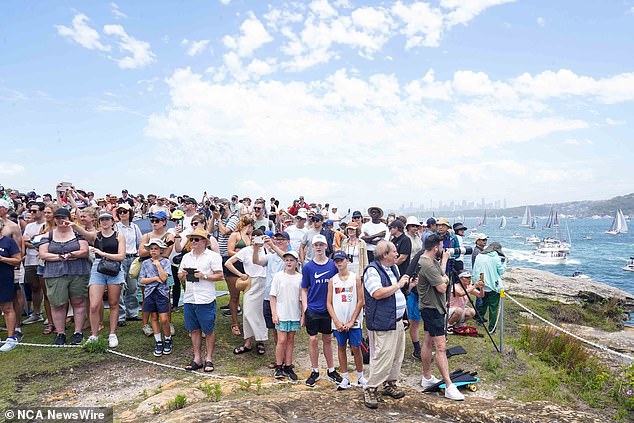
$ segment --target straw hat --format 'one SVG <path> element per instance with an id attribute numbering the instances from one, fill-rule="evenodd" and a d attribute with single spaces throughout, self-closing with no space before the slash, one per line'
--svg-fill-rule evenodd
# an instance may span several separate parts
<path id="1" fill-rule="evenodd" d="M 206 240 L 206 246 L 210 245 L 210 242 L 208 234 L 205 229 L 200 228 L 196 228 L 193 232 L 187 235 L 188 240 L 192 237 L 198 237 L 202 238 Z"/>

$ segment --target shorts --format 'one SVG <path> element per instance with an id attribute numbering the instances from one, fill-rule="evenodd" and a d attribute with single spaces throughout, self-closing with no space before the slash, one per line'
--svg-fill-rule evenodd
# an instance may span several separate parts
<path id="1" fill-rule="evenodd" d="M 445 336 L 445 315 L 438 312 L 438 310 L 430 308 L 422 309 L 420 313 L 424 324 L 424 331 L 429 332 L 431 337 L 440 336 Z"/>
<path id="2" fill-rule="evenodd" d="M 448 315 L 449 319 L 457 310 L 460 314 L 460 318 L 459 321 L 460 321 L 464 320 L 465 314 L 466 309 L 462 307 L 451 307 L 450 309 L 449 307 Z"/>
<path id="3" fill-rule="evenodd" d="M 356 347 L 361 345 L 362 339 L 362 328 L 352 328 L 347 331 L 341 331 L 333 330 L 333 334 L 336 339 L 339 346 L 346 346 L 346 343 L 349 342 L 350 346 L 354 346 Z"/>
<path id="4" fill-rule="evenodd" d="M 0 283 L 0 303 L 7 303 L 12 302 L 15 296 L 15 290 L 14 285 L 15 285 L 12 281 L 8 283 Z"/>
<path id="5" fill-rule="evenodd" d="M 156 287 L 150 294 L 145 296 L 144 299 L 142 309 L 143 312 L 148 312 L 169 313 L 169 301 L 168 297 L 160 293 Z"/>
<path id="6" fill-rule="evenodd" d="M 275 325 L 275 329 L 281 332 L 295 332 L 299 330 L 301 326 L 299 321 L 280 321 L 279 325 Z"/>
<path id="7" fill-rule="evenodd" d="M 120 285 L 125 283 L 125 275 L 123 270 L 119 271 L 119 273 L 115 276 L 111 276 L 100 273 L 96 270 L 101 259 L 96 259 L 93 263 L 91 268 L 90 279 L 88 285 Z"/>
<path id="8" fill-rule="evenodd" d="M 216 301 L 214 300 L 213 302 L 205 304 L 198 304 L 184 303 L 184 317 L 185 327 L 187 331 L 201 330 L 201 332 L 207 335 L 213 333 L 215 329 L 216 309 Z"/>
<path id="9" fill-rule="evenodd" d="M 85 275 L 65 275 L 65 276 L 49 278 L 45 279 L 47 294 L 51 306 L 56 307 L 60 307 L 66 305 L 70 298 L 78 297 L 83 298 L 87 298 L 88 288 L 87 290 L 89 275 L 87 274 Z"/>
<path id="10" fill-rule="evenodd" d="M 32 286 L 39 287 L 40 285 L 40 281 L 37 272 L 38 265 L 30 265 L 24 267 L 24 275 L 24 279 L 26 283 Z"/>
<path id="11" fill-rule="evenodd" d="M 323 313 L 306 310 L 305 315 L 305 324 L 306 330 L 309 336 L 314 336 L 320 333 L 330 335 L 328 334 L 332 334 L 332 322 L 329 314 L 326 312 Z"/>
<path id="12" fill-rule="evenodd" d="M 421 317 L 419 307 L 419 299 L 418 292 L 410 292 L 406 299 L 408 319 L 414 321 L 420 321 Z"/>
<path id="13" fill-rule="evenodd" d="M 263 314 L 267 329 L 273 329 L 277 327 L 273 324 L 272 315 L 270 304 L 270 300 L 264 300 L 263 303 Z"/>
<path id="14" fill-rule="evenodd" d="M 45 266 L 43 265 L 38 265 L 37 268 L 37 275 L 39 276 L 43 276 L 44 274 Z"/>

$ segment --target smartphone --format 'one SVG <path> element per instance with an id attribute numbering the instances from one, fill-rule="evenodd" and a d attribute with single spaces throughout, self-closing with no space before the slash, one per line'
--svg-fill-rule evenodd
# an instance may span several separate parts
<path id="1" fill-rule="evenodd" d="M 264 238 L 262 236 L 258 236 L 254 238 L 253 243 L 256 245 L 263 245 L 264 243 Z"/>
<path id="2" fill-rule="evenodd" d="M 58 188 L 58 192 L 63 193 L 65 193 L 67 189 L 68 188 L 73 186 L 73 184 L 69 182 L 60 182 Z"/>
<path id="3" fill-rule="evenodd" d="M 187 281 L 192 282 L 197 282 L 200 280 L 194 276 L 194 274 L 196 271 L 196 269 L 194 268 L 184 268 L 183 271 L 184 269 L 187 273 L 186 278 Z"/>

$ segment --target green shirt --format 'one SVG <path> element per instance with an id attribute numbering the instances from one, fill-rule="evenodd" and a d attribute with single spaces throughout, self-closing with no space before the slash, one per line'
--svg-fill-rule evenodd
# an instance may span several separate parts
<path id="1" fill-rule="evenodd" d="M 437 261 L 421 255 L 419 262 L 420 268 L 418 276 L 418 282 L 417 289 L 419 297 L 419 309 L 430 308 L 435 309 L 441 314 L 447 314 L 445 294 L 436 291 L 435 286 L 446 283 L 443 279 L 440 265 Z"/>

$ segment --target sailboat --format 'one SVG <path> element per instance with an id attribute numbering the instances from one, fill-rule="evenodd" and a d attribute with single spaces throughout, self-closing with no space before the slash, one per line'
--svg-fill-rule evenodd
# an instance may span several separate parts
<path id="1" fill-rule="evenodd" d="M 548 219 L 544 227 L 546 229 L 557 228 L 560 226 L 559 221 L 559 216 L 557 211 L 552 208 L 551 209 L 548 218 Z"/>
<path id="2" fill-rule="evenodd" d="M 520 224 L 518 225 L 521 227 L 530 227 L 533 222 L 533 217 L 531 211 L 529 207 L 526 207 L 524 215 Z"/>
<path id="3" fill-rule="evenodd" d="M 486 213 L 486 209 L 485 208 L 483 216 L 481 221 L 479 222 L 478 227 L 482 226 L 486 226 L 486 221 L 487 217 Z"/>
<path id="4" fill-rule="evenodd" d="M 505 216 L 502 216 L 499 227 L 499 229 L 505 229 L 507 224 L 507 220 Z"/>
<path id="5" fill-rule="evenodd" d="M 628 231 L 627 221 L 626 220 L 621 209 L 618 209 L 610 229 L 605 233 L 613 235 L 621 233 L 627 233 Z"/>

